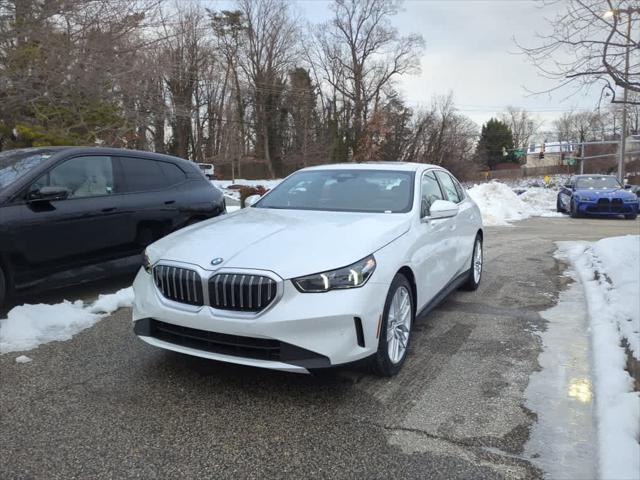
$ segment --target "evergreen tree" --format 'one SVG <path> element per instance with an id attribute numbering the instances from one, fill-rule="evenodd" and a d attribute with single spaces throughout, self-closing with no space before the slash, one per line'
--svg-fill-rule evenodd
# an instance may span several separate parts
<path id="1" fill-rule="evenodd" d="M 513 153 L 514 144 L 512 132 L 508 125 L 497 119 L 491 118 L 487 123 L 482 126 L 480 141 L 477 146 L 476 154 L 477 158 L 483 160 L 491 170 L 498 164 L 506 162 L 511 162 L 518 163 Z M 503 155 L 506 151 L 507 155 Z"/>

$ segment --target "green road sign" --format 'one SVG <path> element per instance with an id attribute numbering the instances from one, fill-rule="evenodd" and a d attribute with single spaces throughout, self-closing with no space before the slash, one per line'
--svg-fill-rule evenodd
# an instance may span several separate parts
<path id="1" fill-rule="evenodd" d="M 523 157 L 527 154 L 526 153 L 524 150 L 523 150 L 518 149 L 514 150 L 514 156 L 518 158 Z"/>

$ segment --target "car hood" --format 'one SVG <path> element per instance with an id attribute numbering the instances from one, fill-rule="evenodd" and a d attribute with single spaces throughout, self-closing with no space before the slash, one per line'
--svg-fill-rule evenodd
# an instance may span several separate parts
<path id="1" fill-rule="evenodd" d="M 617 188 L 610 189 L 576 189 L 575 193 L 579 195 L 583 195 L 587 197 L 598 198 L 631 198 L 636 196 L 631 192 L 625 189 Z"/>
<path id="2" fill-rule="evenodd" d="M 234 268 L 269 270 L 287 279 L 347 266 L 376 251 L 408 231 L 410 223 L 410 214 L 394 214 L 308 211 L 302 210 L 282 210 L 258 208 L 247 208 L 234 213 L 199 223 L 176 232 L 152 244 L 146 251 L 153 263 L 161 259 L 195 264 L 205 269 Z M 222 258 L 223 262 L 215 267 L 210 264 L 214 258 Z"/>

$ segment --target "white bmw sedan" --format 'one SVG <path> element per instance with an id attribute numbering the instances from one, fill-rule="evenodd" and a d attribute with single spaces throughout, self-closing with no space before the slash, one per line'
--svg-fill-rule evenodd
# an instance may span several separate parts
<path id="1" fill-rule="evenodd" d="M 248 208 L 182 229 L 150 245 L 145 252 L 145 263 L 135 279 L 134 330 L 141 340 L 157 347 L 215 360 L 302 373 L 368 358 L 376 373 L 390 377 L 398 372 L 406 358 L 415 318 L 433 307 L 456 288 L 477 289 L 482 275 L 482 222 L 478 207 L 451 174 L 438 166 L 394 162 L 330 165 L 302 169 L 290 176 Z"/>

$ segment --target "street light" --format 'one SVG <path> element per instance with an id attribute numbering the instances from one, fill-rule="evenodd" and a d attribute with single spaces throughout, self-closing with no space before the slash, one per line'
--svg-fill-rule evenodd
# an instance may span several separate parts
<path id="1" fill-rule="evenodd" d="M 621 141 L 619 149 L 618 176 L 621 183 L 624 183 L 625 169 L 625 159 L 627 123 L 627 111 L 628 89 L 625 83 L 622 110 Z M 629 75 L 629 63 L 631 36 L 632 13 L 640 13 L 640 8 L 629 8 L 627 9 L 615 9 L 607 11 L 603 15 L 603 19 L 614 18 L 620 18 L 621 14 L 627 14 L 627 42 L 625 56 L 625 69 L 624 78 L 627 82 Z"/>

